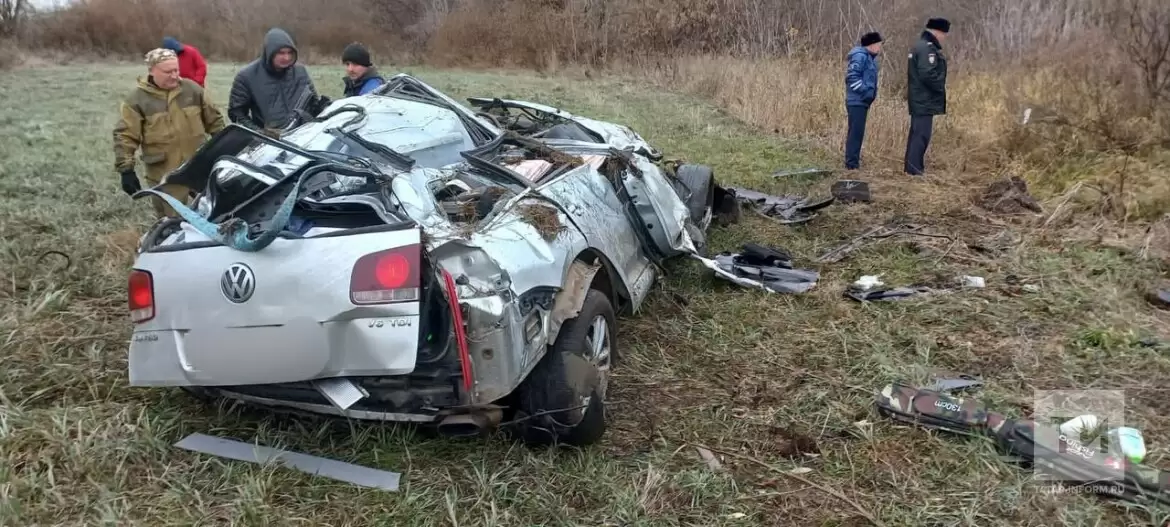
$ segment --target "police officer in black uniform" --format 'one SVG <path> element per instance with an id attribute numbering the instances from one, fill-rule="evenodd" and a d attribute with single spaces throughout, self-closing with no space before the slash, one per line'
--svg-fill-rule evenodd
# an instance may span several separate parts
<path id="1" fill-rule="evenodd" d="M 922 176 L 925 168 L 925 155 L 931 139 L 934 115 L 946 115 L 946 96 L 947 62 L 942 52 L 942 44 L 950 30 L 950 22 L 942 18 L 933 18 L 928 21 L 919 41 L 912 47 L 909 54 L 907 75 L 908 103 L 911 122 L 905 156 L 904 169 L 907 174 L 914 176 Z"/>

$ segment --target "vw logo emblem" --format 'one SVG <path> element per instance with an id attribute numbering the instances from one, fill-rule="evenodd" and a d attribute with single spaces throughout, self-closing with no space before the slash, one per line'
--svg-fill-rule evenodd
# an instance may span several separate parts
<path id="1" fill-rule="evenodd" d="M 243 303 L 250 299 L 254 292 L 255 288 L 255 278 L 252 270 L 246 265 L 242 263 L 234 263 L 223 273 L 220 283 L 221 289 L 225 297 L 230 301 L 234 303 Z"/>

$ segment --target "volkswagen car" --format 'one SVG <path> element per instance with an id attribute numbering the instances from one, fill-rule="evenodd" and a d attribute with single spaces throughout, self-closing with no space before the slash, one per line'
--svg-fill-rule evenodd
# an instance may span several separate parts
<path id="1" fill-rule="evenodd" d="M 480 435 L 505 427 L 532 442 L 587 445 L 603 437 L 609 372 L 620 357 L 616 317 L 639 311 L 665 259 L 703 254 L 716 186 L 710 167 L 672 162 L 628 126 L 592 119 L 536 103 L 488 97 L 459 102 L 413 76 L 397 75 L 374 93 L 338 100 L 274 137 L 237 124 L 229 125 L 164 180 L 198 191 L 189 207 L 172 201 L 180 216 L 161 220 L 143 236 L 128 281 L 129 314 L 133 327 L 128 360 L 130 383 L 138 387 L 181 387 L 201 396 L 365 420 L 427 423 L 452 436 Z M 135 197 L 164 196 L 149 188 Z"/>

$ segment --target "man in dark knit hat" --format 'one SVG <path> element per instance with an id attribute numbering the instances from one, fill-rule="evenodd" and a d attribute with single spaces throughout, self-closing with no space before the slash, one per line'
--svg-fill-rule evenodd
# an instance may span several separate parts
<path id="1" fill-rule="evenodd" d="M 911 120 L 905 156 L 904 171 L 911 176 L 922 176 L 925 168 L 925 155 L 931 139 L 934 115 L 946 115 L 946 101 L 947 61 L 942 52 L 942 44 L 950 30 L 950 22 L 942 18 L 932 18 L 927 22 L 926 27 L 919 40 L 911 49 L 909 54 L 907 75 L 908 107 Z"/>
<path id="2" fill-rule="evenodd" d="M 343 79 L 344 83 L 344 97 L 368 94 L 386 82 L 379 74 L 376 68 L 372 65 L 369 50 L 357 42 L 350 44 L 344 48 L 341 58 L 346 70 L 346 75 Z"/>
<path id="3" fill-rule="evenodd" d="M 845 169 L 854 170 L 860 167 L 860 157 L 865 131 L 868 111 L 877 96 L 879 67 L 876 57 L 880 54 L 883 40 L 880 34 L 875 31 L 862 35 L 859 45 L 854 47 L 848 54 L 848 64 L 845 77 L 846 93 L 846 108 L 848 116 L 848 130 L 845 149 Z"/>

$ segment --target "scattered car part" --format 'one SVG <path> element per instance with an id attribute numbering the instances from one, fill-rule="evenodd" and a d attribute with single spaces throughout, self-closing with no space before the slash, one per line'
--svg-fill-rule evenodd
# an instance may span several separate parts
<path id="1" fill-rule="evenodd" d="M 878 413 L 895 421 L 928 429 L 941 430 L 963 435 L 990 438 L 1005 453 L 1043 470 L 1049 476 L 1064 484 L 1087 485 L 1089 490 L 1107 497 L 1119 498 L 1136 503 L 1156 503 L 1163 506 L 1170 505 L 1170 474 L 1157 468 L 1132 462 L 1119 453 L 1090 448 L 1064 437 L 1057 427 L 1042 425 L 1031 420 L 1011 419 L 1003 414 L 991 411 L 983 404 L 975 400 L 949 396 L 933 390 L 920 389 L 901 383 L 891 383 L 876 393 L 875 404 Z"/>
<path id="2" fill-rule="evenodd" d="M 714 211 L 715 217 L 713 223 L 718 226 L 725 226 L 738 223 L 741 219 L 742 215 L 742 208 L 734 193 L 722 187 L 716 187 L 714 199 Z"/>
<path id="3" fill-rule="evenodd" d="M 273 462 L 313 475 L 326 477 L 360 486 L 390 491 L 398 491 L 401 474 L 305 454 L 195 433 L 180 440 L 175 446 L 185 450 L 213 455 L 234 460 L 256 463 L 263 465 Z"/>
<path id="4" fill-rule="evenodd" d="M 711 259 L 696 257 L 706 266 L 716 272 L 716 276 L 723 278 L 743 286 L 757 288 L 772 292 L 799 294 L 804 293 L 815 287 L 820 275 L 815 270 L 794 269 L 790 257 L 787 252 L 752 244 L 745 244 L 740 253 L 722 253 Z"/>
<path id="5" fill-rule="evenodd" d="M 335 406 L 343 410 L 347 409 L 357 402 L 364 398 L 369 397 L 369 393 L 363 388 L 347 378 L 327 378 L 312 381 L 312 385 Z"/>
<path id="6" fill-rule="evenodd" d="M 276 138 L 236 125 L 229 125 L 164 180 L 202 190 L 190 207 L 175 203 L 182 217 L 161 220 L 143 237 L 129 282 L 129 303 L 134 328 L 128 360 L 132 386 L 174 386 L 254 404 L 362 419 L 437 424 L 440 433 L 466 437 L 510 422 L 551 442 L 586 444 L 602 437 L 609 368 L 616 348 L 616 313 L 637 313 L 666 259 L 702 253 L 714 198 L 724 193 L 708 166 L 664 164 L 660 153 L 629 128 L 521 101 L 473 99 L 480 111 L 467 108 L 416 78 L 398 74 L 372 94 L 342 99 Z"/>
<path id="7" fill-rule="evenodd" d="M 865 181 L 853 180 L 841 180 L 833 183 L 831 187 L 831 194 L 839 201 L 843 203 L 861 202 L 866 203 L 871 202 L 871 197 L 869 184 Z"/>
<path id="8" fill-rule="evenodd" d="M 958 378 L 939 379 L 924 388 L 926 389 L 941 392 L 954 392 L 983 386 L 983 381 L 967 375 L 963 375 Z"/>
<path id="9" fill-rule="evenodd" d="M 832 197 L 811 201 L 809 199 L 796 196 L 775 196 L 748 189 L 733 187 L 726 189 L 735 195 L 738 200 L 742 205 L 752 208 L 757 214 L 784 224 L 797 224 L 809 222 L 817 216 L 815 212 L 830 205 L 835 201 Z"/>

